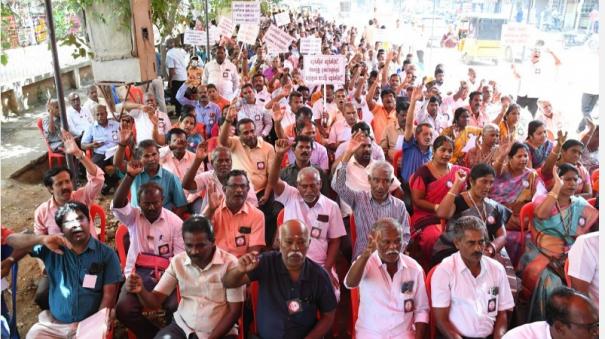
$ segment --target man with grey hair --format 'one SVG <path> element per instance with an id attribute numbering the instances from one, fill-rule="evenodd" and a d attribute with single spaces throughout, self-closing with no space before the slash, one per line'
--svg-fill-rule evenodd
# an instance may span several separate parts
<path id="1" fill-rule="evenodd" d="M 171 122 L 169 117 L 166 113 L 159 110 L 157 100 L 153 93 L 145 93 L 144 98 L 144 104 L 140 104 L 129 102 L 124 102 L 124 107 L 129 111 L 129 115 L 132 116 L 135 122 L 136 134 L 136 141 L 137 143 L 143 140 L 153 139 L 153 131 L 157 128 L 158 133 L 162 135 L 166 134 L 171 128 Z"/>
<path id="2" fill-rule="evenodd" d="M 67 109 L 66 115 L 69 129 L 69 132 L 77 138 L 81 137 L 84 132 L 93 122 L 93 118 L 91 112 L 87 109 L 81 105 L 81 101 L 79 96 L 75 91 L 69 94 L 68 98 L 70 105 Z"/>
<path id="3" fill-rule="evenodd" d="M 367 145 L 367 136 L 362 132 L 356 132 L 349 142 L 336 173 L 332 186 L 342 200 L 351 206 L 355 220 L 356 233 L 357 239 L 351 239 L 354 244 L 353 259 L 359 255 L 367 245 L 369 233 L 372 225 L 380 218 L 391 217 L 398 221 L 403 226 L 403 234 L 405 242 L 410 240 L 409 216 L 403 201 L 395 197 L 390 193 L 394 178 L 394 171 L 392 166 L 385 162 L 376 162 L 365 174 L 369 183 L 369 190 L 357 190 L 351 187 L 347 179 L 349 172 L 348 168 L 350 159 L 363 145 Z"/>
<path id="4" fill-rule="evenodd" d="M 227 184 L 229 174 L 232 169 L 232 157 L 231 152 L 228 148 L 221 146 L 216 147 L 210 155 L 210 160 L 213 170 L 198 172 L 200 166 L 207 155 L 207 145 L 205 142 L 198 145 L 195 159 L 183 178 L 182 187 L 192 193 L 206 192 L 210 183 L 213 183 L 217 190 L 218 194 L 224 195 L 223 186 Z M 208 204 L 208 194 L 203 194 L 203 196 L 192 202 L 192 213 L 201 214 Z M 258 202 L 252 182 L 250 182 L 250 188 L 247 195 L 246 201 L 256 207 L 258 206 Z"/>
<path id="5" fill-rule="evenodd" d="M 458 219 L 454 225 L 454 244 L 459 251 L 444 259 L 435 269 L 431 279 L 431 298 L 437 327 L 443 336 L 449 338 L 471 337 L 478 338 L 502 338 L 507 329 L 508 321 L 506 312 L 512 310 L 515 305 L 504 267 L 497 261 L 483 255 L 487 237 L 486 227 L 482 220 L 473 216 L 465 216 Z"/>
<path id="6" fill-rule="evenodd" d="M 120 124 L 114 120 L 109 120 L 106 106 L 98 104 L 93 106 L 92 111 L 96 121 L 85 130 L 81 142 L 82 150 L 92 150 L 93 154 L 91 159 L 99 168 L 103 169 L 107 166 L 112 165 L 113 161 L 113 155 L 105 155 L 110 150 L 116 148 L 119 141 L 118 133 Z M 101 192 L 104 195 L 108 194 L 111 189 L 115 186 L 118 181 L 117 173 L 108 173 L 105 180 L 105 184 Z"/>
<path id="7" fill-rule="evenodd" d="M 429 318 L 429 304 L 424 281 L 424 273 L 422 267 L 412 258 L 403 254 L 402 250 L 405 246 L 402 226 L 395 220 L 391 218 L 381 218 L 374 223 L 367 246 L 362 253 L 352 265 L 345 278 L 345 286 L 350 289 L 359 287 L 360 301 L 358 318 L 355 327 L 355 337 L 372 339 L 387 338 L 424 338 Z"/>
<path id="8" fill-rule="evenodd" d="M 298 219 L 311 226 L 310 234 L 311 242 L 306 256 L 324 267 L 329 273 L 338 297 L 338 289 L 339 285 L 337 275 L 334 267 L 341 239 L 346 233 L 341 214 L 337 204 L 319 192 L 322 184 L 319 170 L 313 167 L 304 167 L 297 174 L 297 188 L 291 186 L 279 178 L 279 170 L 283 157 L 291 147 L 289 139 L 278 139 L 275 145 L 276 155 L 270 167 L 268 183 L 273 189 L 275 200 L 284 205 L 284 220 Z"/>

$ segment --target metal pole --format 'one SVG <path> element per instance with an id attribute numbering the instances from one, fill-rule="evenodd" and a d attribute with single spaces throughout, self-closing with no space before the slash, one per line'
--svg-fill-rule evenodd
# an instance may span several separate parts
<path id="1" fill-rule="evenodd" d="M 208 5 L 208 0 L 205 0 L 205 9 L 206 29 L 206 33 L 207 37 L 206 46 L 206 55 L 207 55 L 206 59 L 206 63 L 210 61 L 210 54 L 209 31 L 209 24 Z"/>
<path id="2" fill-rule="evenodd" d="M 55 84 L 60 112 L 60 117 L 62 129 L 69 130 L 66 113 L 66 107 L 64 99 L 64 94 L 61 79 L 60 65 L 59 62 L 56 42 L 56 38 L 53 17 L 51 0 L 45 0 L 45 6 L 49 36 L 49 41 L 51 48 L 53 63 Z M 74 160 L 72 156 L 66 154 L 66 159 L 67 165 L 71 172 L 73 179 L 77 177 L 74 164 Z"/>

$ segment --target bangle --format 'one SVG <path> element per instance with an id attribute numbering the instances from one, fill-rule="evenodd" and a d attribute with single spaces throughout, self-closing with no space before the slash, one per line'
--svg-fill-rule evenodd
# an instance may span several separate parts
<path id="1" fill-rule="evenodd" d="M 127 146 L 127 144 L 118 143 L 119 146 L 126 148 Z"/>
<path id="2" fill-rule="evenodd" d="M 437 204 L 435 205 L 434 206 L 434 211 L 436 212 L 438 209 L 440 205 L 441 204 Z"/>
<path id="3" fill-rule="evenodd" d="M 554 200 L 558 200 L 558 195 L 553 192 L 550 192 L 546 195 L 553 198 Z"/>
<path id="4" fill-rule="evenodd" d="M 74 157 L 78 160 L 82 160 L 85 156 L 85 152 L 83 151 L 82 150 L 80 156 L 76 156 Z"/>
<path id="5" fill-rule="evenodd" d="M 449 192 L 448 190 L 447 195 L 450 195 L 454 197 L 454 199 L 457 195 L 454 193 L 450 191 Z"/>

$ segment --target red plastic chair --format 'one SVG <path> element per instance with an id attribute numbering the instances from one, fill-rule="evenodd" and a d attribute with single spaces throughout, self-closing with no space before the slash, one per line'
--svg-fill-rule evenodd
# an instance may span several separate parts
<path id="1" fill-rule="evenodd" d="M 571 288 L 572 287 L 571 280 L 570 276 L 568 275 L 569 265 L 569 259 L 568 257 L 565 261 L 564 268 L 565 278 L 567 286 Z"/>
<path id="2" fill-rule="evenodd" d="M 281 170 L 282 169 L 286 168 L 289 164 L 289 160 L 287 152 L 283 157 L 282 160 L 280 168 L 281 166 Z"/>
<path id="3" fill-rule="evenodd" d="M 53 159 L 57 161 L 57 166 L 62 166 L 63 164 L 64 154 L 56 152 L 52 150 L 44 133 L 43 126 L 43 121 L 40 117 L 37 121 L 37 126 L 40 132 L 47 147 L 49 165 L 49 169 L 53 167 Z"/>
<path id="4" fill-rule="evenodd" d="M 282 208 L 278 214 L 277 217 L 277 223 L 278 227 L 283 224 L 284 220 L 284 209 Z"/>
<path id="5" fill-rule="evenodd" d="M 94 224 L 94 220 L 98 217 L 99 217 L 100 223 L 100 232 L 98 235 L 98 239 L 103 243 L 105 243 L 106 239 L 106 221 L 107 219 L 106 214 L 103 208 L 99 205 L 95 204 L 91 204 L 89 209 L 90 215 L 91 224 L 95 225 Z"/>
<path id="6" fill-rule="evenodd" d="M 259 285 L 258 281 L 252 281 L 250 284 L 250 293 L 251 297 L 252 309 L 254 319 L 255 320 L 251 322 L 249 334 L 253 334 L 257 335 L 258 331 L 256 323 L 257 320 L 256 315 L 258 299 L 259 291 Z"/>
<path id="7" fill-rule="evenodd" d="M 356 239 L 356 228 L 354 216 L 352 213 L 350 216 L 350 234 L 352 247 L 356 246 L 355 245 Z"/>
<path id="8" fill-rule="evenodd" d="M 124 240 L 125 236 L 129 233 L 127 228 L 124 224 L 120 224 L 117 229 L 115 235 L 115 241 L 121 268 L 123 273 L 125 268 L 127 253 L 128 249 L 125 248 L 125 244 Z"/>
<path id="9" fill-rule="evenodd" d="M 394 154 L 393 156 L 392 163 L 394 169 L 395 175 L 395 176 L 399 176 L 401 171 L 401 160 L 403 156 L 403 150 L 397 150 Z"/>
<path id="10" fill-rule="evenodd" d="M 586 201 L 593 207 L 596 207 L 596 198 L 591 198 Z"/>
<path id="11" fill-rule="evenodd" d="M 530 228 L 533 224 L 534 212 L 535 205 L 531 202 L 527 203 L 521 208 L 519 216 L 520 222 L 520 232 L 521 236 L 519 249 L 519 253 L 517 253 L 516 259 L 513 263 L 513 267 L 516 267 L 521 256 L 525 250 L 526 234 Z"/>
<path id="12" fill-rule="evenodd" d="M 208 139 L 207 148 L 208 153 L 210 154 L 218 145 L 218 137 L 210 137 L 212 138 Z"/>
<path id="13" fill-rule="evenodd" d="M 355 326 L 358 316 L 359 304 L 360 302 L 359 287 L 350 290 L 351 313 L 351 327 L 350 329 L 352 338 L 355 339 L 356 337 L 355 330 Z"/>
<path id="14" fill-rule="evenodd" d="M 436 322 L 433 309 L 432 310 L 431 291 L 431 282 L 432 276 L 435 270 L 439 265 L 440 264 L 437 264 L 430 270 L 426 277 L 425 284 L 428 298 L 430 306 L 431 306 L 429 322 L 429 337 L 430 339 L 434 339 L 435 338 L 437 333 Z"/>

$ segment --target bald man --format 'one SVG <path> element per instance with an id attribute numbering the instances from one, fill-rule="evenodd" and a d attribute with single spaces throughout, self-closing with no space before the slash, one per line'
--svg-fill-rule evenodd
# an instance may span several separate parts
<path id="1" fill-rule="evenodd" d="M 325 268 L 330 274 L 337 296 L 339 284 L 334 265 L 342 237 L 347 236 L 339 206 L 321 193 L 322 182 L 319 170 L 313 167 L 304 167 L 298 172 L 296 184 L 296 188 L 290 185 L 278 177 L 283 156 L 290 148 L 290 141 L 286 139 L 276 140 L 276 156 L 270 168 L 268 184 L 272 186 L 275 200 L 284 205 L 284 220 L 300 220 L 311 226 L 310 233 L 311 242 L 306 256 Z"/>
<path id="2" fill-rule="evenodd" d="M 227 272 L 223 278 L 223 283 L 226 288 L 235 288 L 254 281 L 258 281 L 259 287 L 259 298 L 255 317 L 258 328 L 258 335 L 263 338 L 321 338 L 329 332 L 333 322 L 337 303 L 328 274 L 320 265 L 307 258 L 306 254 L 310 244 L 310 231 L 304 223 L 298 220 L 290 220 L 279 227 L 279 252 L 275 251 L 265 252 L 260 256 L 256 253 L 248 253 L 238 258 L 238 266 Z"/>
<path id="3" fill-rule="evenodd" d="M 579 338 L 599 338 L 599 324 L 598 311 L 596 307 L 590 299 L 574 290 L 564 286 L 553 290 L 546 305 L 546 321 L 540 321 L 527 324 L 514 328 L 505 334 L 501 339 L 531 339 L 535 338 L 556 339 Z"/>

